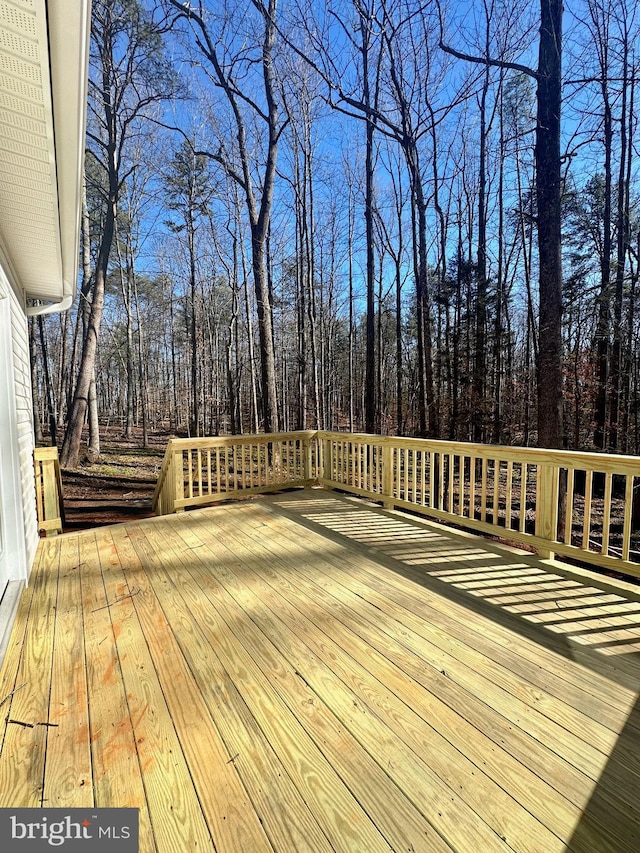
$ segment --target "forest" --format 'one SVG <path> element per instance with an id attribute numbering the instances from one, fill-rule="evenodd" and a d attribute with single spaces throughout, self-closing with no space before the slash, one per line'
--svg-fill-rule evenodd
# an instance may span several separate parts
<path id="1" fill-rule="evenodd" d="M 150 434 L 211 435 L 315 428 L 638 454 L 640 450 L 640 306 L 639 113 L 640 11 L 630 0 L 506 0 L 93 0 L 85 170 L 77 299 L 72 310 L 30 319 L 36 438 L 60 445 L 63 465 L 76 465 L 85 438 L 90 456 L 100 454 L 100 429 L 107 425 L 147 442 Z"/>

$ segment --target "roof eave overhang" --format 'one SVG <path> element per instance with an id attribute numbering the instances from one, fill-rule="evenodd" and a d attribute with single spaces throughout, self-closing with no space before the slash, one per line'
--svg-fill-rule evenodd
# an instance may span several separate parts
<path id="1" fill-rule="evenodd" d="M 74 299 L 77 277 L 87 89 L 87 77 L 91 0 L 0 0 L 0 70 L 0 98 L 4 97 L 0 110 L 0 145 L 4 171 L 0 171 L 0 239 L 4 254 L 10 261 L 12 284 L 28 302 L 27 314 L 66 310 Z"/>

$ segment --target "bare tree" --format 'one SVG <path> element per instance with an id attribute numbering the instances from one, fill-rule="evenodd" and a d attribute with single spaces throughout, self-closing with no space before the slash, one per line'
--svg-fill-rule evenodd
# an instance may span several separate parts
<path id="1" fill-rule="evenodd" d="M 222 91 L 231 111 L 236 137 L 231 151 L 225 138 L 219 139 L 217 150 L 199 151 L 221 165 L 229 178 L 239 185 L 244 195 L 251 232 L 252 270 L 257 305 L 261 363 L 263 428 L 267 432 L 277 431 L 278 415 L 272 305 L 267 272 L 267 246 L 276 171 L 278 143 L 287 122 L 280 119 L 275 70 L 275 55 L 277 0 L 250 0 L 257 17 L 255 40 L 250 46 L 235 35 L 233 29 L 237 11 L 224 6 L 218 9 L 201 1 L 197 5 L 173 0 L 167 0 L 188 25 L 197 50 L 208 61 L 208 72 L 215 87 Z M 257 152 L 249 142 L 247 126 L 259 122 L 264 126 L 266 136 L 264 161 L 260 162 L 260 145 Z M 260 69 L 258 78 L 252 73 L 254 66 Z M 252 81 L 247 85 L 246 76 Z"/>
<path id="2" fill-rule="evenodd" d="M 562 68 L 562 0 L 541 0 L 537 69 L 489 56 L 474 56 L 456 49 L 441 40 L 441 47 L 453 56 L 481 65 L 513 69 L 534 78 L 537 84 L 536 144 L 535 150 L 538 249 L 539 271 L 539 354 L 537 387 L 538 395 L 538 443 L 541 447 L 560 448 L 563 442 L 562 275 L 562 250 L 561 227 L 562 213 L 561 134 Z"/>
<path id="3" fill-rule="evenodd" d="M 146 11 L 137 0 L 94 0 L 92 16 L 89 88 L 89 107 L 88 138 L 90 142 L 90 153 L 105 173 L 104 210 L 91 301 L 73 402 L 61 451 L 61 464 L 72 467 L 78 464 L 81 439 L 95 363 L 104 301 L 106 280 L 114 233 L 119 196 L 128 172 L 124 161 L 127 141 L 151 107 L 172 94 L 173 77 L 162 52 L 162 35 L 166 24 L 156 16 L 157 9 Z"/>

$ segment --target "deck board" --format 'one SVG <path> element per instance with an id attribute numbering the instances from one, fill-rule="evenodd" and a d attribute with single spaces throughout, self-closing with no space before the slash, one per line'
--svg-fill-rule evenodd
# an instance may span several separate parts
<path id="1" fill-rule="evenodd" d="M 78 807 L 93 806 L 93 788 L 91 784 L 91 752 L 89 740 L 89 715 L 82 612 L 82 596 L 79 565 L 79 550 L 77 538 L 69 537 L 61 541 L 60 562 L 55 619 L 49 721 L 51 725 L 47 732 L 43 803 L 51 807 Z M 70 730 L 77 732 L 78 736 L 70 740 L 66 733 Z"/>
<path id="2" fill-rule="evenodd" d="M 112 622 L 102 575 L 98 545 L 95 532 L 89 531 L 78 537 L 83 611 L 85 664 L 87 675 L 89 714 L 89 738 L 91 747 L 93 796 L 95 806 L 117 805 L 121 807 L 139 807 L 140 853 L 154 853 L 157 849 L 151 825 L 144 784 L 121 670 L 117 643 L 118 629 Z M 79 734 L 71 731 L 65 734 L 69 738 Z"/>
<path id="3" fill-rule="evenodd" d="M 561 851 L 618 853 L 640 849 L 640 662 L 640 597 L 632 586 L 571 571 L 472 537 L 322 490 L 302 490 L 42 541 L 30 586 L 24 591 L 0 678 L 0 768 L 0 806 L 139 806 L 142 851 L 375 851 Z"/>

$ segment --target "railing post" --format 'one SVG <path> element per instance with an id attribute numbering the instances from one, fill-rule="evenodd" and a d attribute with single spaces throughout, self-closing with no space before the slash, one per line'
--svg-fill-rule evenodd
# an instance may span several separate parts
<path id="1" fill-rule="evenodd" d="M 556 466 L 546 463 L 538 464 L 538 470 L 536 494 L 536 513 L 535 532 L 537 537 L 547 540 L 550 544 L 556 541 L 558 522 L 558 480 L 559 470 Z M 539 556 L 545 559 L 554 559 L 554 549 L 539 548 Z"/>
<path id="2" fill-rule="evenodd" d="M 333 465 L 334 461 L 333 446 L 333 439 L 329 437 L 325 439 L 324 467 L 323 474 L 325 484 L 333 479 Z"/>
<path id="3" fill-rule="evenodd" d="M 173 512 L 184 512 L 184 506 L 176 507 L 176 503 L 184 499 L 184 482 L 183 459 L 183 450 L 175 450 L 173 454 L 173 492 L 174 496 L 173 501 Z"/>
<path id="4" fill-rule="evenodd" d="M 46 459 L 43 463 L 44 499 L 44 512 L 46 520 L 52 520 L 59 517 L 59 511 L 57 487 L 57 482 L 55 474 L 55 464 L 53 459 Z M 55 535 L 58 531 L 56 529 L 47 531 L 46 536 Z"/>
<path id="5" fill-rule="evenodd" d="M 306 485 L 310 485 L 312 481 L 312 461 L 311 442 L 311 438 L 307 436 L 302 441 L 302 478 Z"/>
<path id="6" fill-rule="evenodd" d="M 34 449 L 34 463 L 36 482 L 36 506 L 39 531 L 44 531 L 46 536 L 54 535 L 63 531 L 64 517 L 64 510 L 61 477 L 56 447 Z"/>
<path id="7" fill-rule="evenodd" d="M 393 449 L 390 443 L 385 443 L 382 447 L 382 488 L 383 506 L 387 509 L 393 509 L 394 505 L 393 499 L 394 495 L 393 458 Z"/>

